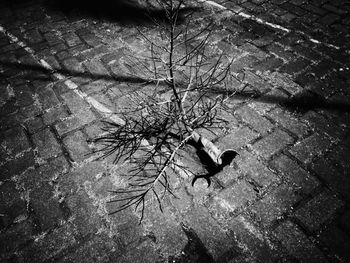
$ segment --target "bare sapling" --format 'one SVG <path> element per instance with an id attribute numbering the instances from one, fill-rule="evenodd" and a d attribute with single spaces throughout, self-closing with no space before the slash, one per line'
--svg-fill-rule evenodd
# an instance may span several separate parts
<path id="1" fill-rule="evenodd" d="M 130 76 L 142 78 L 146 81 L 142 87 L 126 98 L 127 106 L 122 108 L 116 113 L 119 117 L 119 121 L 107 121 L 103 129 L 104 133 L 94 140 L 100 145 L 101 157 L 113 156 L 114 163 L 121 166 L 126 164 L 129 168 L 126 174 L 128 185 L 111 191 L 113 198 L 109 201 L 118 204 L 118 208 L 113 213 L 132 207 L 140 214 L 140 222 L 142 221 L 147 204 L 154 201 L 159 204 L 159 209 L 163 211 L 162 201 L 168 193 L 176 198 L 174 191 L 173 177 L 190 176 L 194 177 L 193 184 L 198 175 L 181 162 L 186 154 L 186 149 L 189 145 L 206 154 L 215 171 L 218 171 L 232 160 L 236 154 L 235 150 L 222 151 L 200 133 L 199 130 L 207 130 L 212 132 L 214 128 L 221 127 L 224 121 L 219 114 L 223 109 L 225 101 L 235 94 L 235 88 L 231 86 L 231 81 L 234 76 L 229 71 L 233 59 L 209 45 L 215 22 L 204 23 L 205 19 L 196 17 L 196 8 L 191 8 L 185 5 L 185 0 L 155 0 L 154 5 L 163 8 L 165 16 L 163 20 L 154 20 L 157 35 L 139 31 L 141 37 L 148 45 L 148 50 L 137 53 L 124 53 L 124 67 Z"/>

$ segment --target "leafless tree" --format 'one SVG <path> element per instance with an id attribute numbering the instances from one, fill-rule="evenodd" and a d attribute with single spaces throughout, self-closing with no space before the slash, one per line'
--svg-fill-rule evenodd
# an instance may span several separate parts
<path id="1" fill-rule="evenodd" d="M 128 162 L 130 166 L 128 173 L 128 187 L 111 191 L 116 196 L 109 202 L 115 202 L 119 204 L 118 209 L 111 213 L 115 213 L 133 206 L 136 211 L 140 212 L 140 222 L 143 218 L 146 204 L 150 200 L 156 201 L 162 211 L 162 201 L 166 193 L 175 196 L 171 183 L 171 177 L 176 176 L 180 173 L 196 176 L 190 169 L 180 161 L 184 154 L 184 147 L 190 144 L 205 151 L 214 165 L 219 167 L 223 163 L 223 158 L 219 149 L 213 144 L 198 133 L 197 129 L 212 129 L 219 126 L 225 120 L 219 119 L 218 112 L 222 108 L 223 102 L 234 94 L 234 89 L 230 84 L 233 77 L 230 73 L 232 59 L 210 47 L 209 41 L 214 23 L 210 23 L 204 26 L 202 21 L 198 22 L 194 16 L 194 9 L 186 7 L 185 0 L 155 0 L 155 5 L 162 8 L 165 14 L 163 21 L 153 20 L 159 30 L 158 38 L 151 38 L 139 31 L 140 35 L 149 45 L 149 50 L 141 55 L 125 54 L 124 58 L 126 67 L 130 75 L 143 78 L 151 88 L 146 92 L 140 92 L 131 98 L 128 109 L 124 108 L 118 113 L 122 120 L 118 122 L 106 122 L 103 135 L 94 140 L 103 146 L 99 149 L 104 157 L 112 155 L 115 163 Z M 212 90 L 221 90 L 220 94 L 215 94 Z"/>

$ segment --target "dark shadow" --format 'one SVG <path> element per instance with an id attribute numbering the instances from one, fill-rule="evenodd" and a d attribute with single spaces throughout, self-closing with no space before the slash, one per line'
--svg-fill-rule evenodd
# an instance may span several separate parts
<path id="1" fill-rule="evenodd" d="M 5 78 L 8 73 L 10 78 L 14 70 L 24 70 L 20 74 L 16 74 L 16 78 L 20 78 L 32 81 L 37 80 L 41 80 L 46 81 L 53 80 L 52 76 L 53 72 L 38 64 L 36 65 L 32 65 L 8 62 L 2 61 L 0 59 L 0 64 L 9 68 L 11 70 L 7 73 L 6 71 L 0 74 Z M 85 78 L 91 80 L 98 80 L 102 79 L 107 80 L 113 80 L 119 82 L 123 82 L 145 84 L 150 82 L 145 79 L 139 77 L 122 75 L 117 76 L 115 75 L 97 74 L 93 74 L 86 72 L 75 71 L 64 69 L 58 69 L 54 68 L 54 73 L 58 73 L 67 77 L 78 77 Z"/>
<path id="2" fill-rule="evenodd" d="M 242 100 L 250 99 L 256 102 L 260 102 L 272 104 L 279 104 L 284 107 L 292 111 L 303 113 L 310 110 L 321 109 L 343 112 L 350 112 L 350 104 L 345 102 L 335 101 L 329 100 L 313 94 L 310 92 L 305 91 L 291 98 L 287 98 L 282 96 L 270 95 L 261 95 L 255 92 L 246 90 L 248 91 L 236 91 L 232 98 Z M 223 94 L 227 95 L 227 91 L 217 89 L 209 91 L 214 95 Z"/>
<path id="3" fill-rule="evenodd" d="M 242 100 L 251 99 L 255 101 L 273 104 L 278 104 L 293 111 L 305 112 L 309 110 L 322 109 L 346 113 L 350 113 L 350 104 L 345 102 L 341 102 L 328 100 L 310 93 L 303 93 L 290 99 L 286 98 L 282 96 L 270 95 L 257 96 L 248 91 L 239 92 L 238 90 L 233 97 L 233 98 Z M 134 76 L 114 76 L 102 74 L 97 74 L 93 75 L 89 73 L 76 71 L 72 71 L 64 69 L 54 69 L 54 73 L 59 73 L 67 77 L 79 77 L 86 78 L 90 80 L 98 80 L 102 79 L 107 80 L 112 80 L 122 82 L 145 84 L 150 83 L 148 80 Z M 52 72 L 39 65 L 22 64 L 5 61 L 0 60 L 0 64 L 9 68 L 11 75 L 13 69 L 18 70 L 24 70 L 24 72 L 28 71 L 29 73 L 16 76 L 16 78 L 25 78 L 28 80 L 32 80 L 39 79 L 40 76 L 45 79 L 51 79 Z M 226 94 L 226 91 L 218 90 L 210 91 L 215 94 Z M 6 71 L 0 74 L 6 78 Z"/>
<path id="4" fill-rule="evenodd" d="M 163 23 L 167 21 L 166 10 L 160 7 L 153 7 L 146 3 L 148 1 L 126 0 L 102 0 L 94 1 L 72 0 L 46 0 L 46 6 L 49 10 L 56 11 L 60 11 L 69 16 L 88 17 L 119 23 L 123 25 L 139 25 L 154 24 L 156 20 L 158 23 Z M 189 7 L 184 7 L 180 11 L 179 23 L 183 22 L 187 13 L 196 11 L 196 8 Z"/>
<path id="5" fill-rule="evenodd" d="M 225 166 L 229 165 L 238 154 L 236 151 L 232 150 L 228 150 L 223 152 L 221 156 L 222 164 L 219 165 L 212 160 L 212 159 L 204 149 L 202 145 L 199 145 L 199 143 L 190 142 L 196 149 L 196 153 L 201 163 L 204 167 L 206 169 L 207 173 L 203 175 L 198 175 L 194 177 L 191 183 L 192 187 L 199 178 L 202 178 L 206 180 L 209 188 L 210 184 L 211 186 L 211 178 L 221 171 L 222 171 Z"/>
<path id="6" fill-rule="evenodd" d="M 210 254 L 205 246 L 195 231 L 191 228 L 182 223 L 181 224 L 182 230 L 183 230 L 187 237 L 188 241 L 186 245 L 183 250 L 184 254 L 182 252 L 180 257 L 172 260 L 171 262 L 182 263 L 213 263 L 215 262 L 212 255 Z"/>

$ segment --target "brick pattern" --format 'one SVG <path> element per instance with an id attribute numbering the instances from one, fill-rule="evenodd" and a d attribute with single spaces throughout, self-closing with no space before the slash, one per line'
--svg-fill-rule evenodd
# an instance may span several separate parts
<path id="1" fill-rule="evenodd" d="M 235 58 L 231 69 L 243 82 L 232 82 L 233 86 L 246 85 L 245 90 L 236 94 L 228 104 L 231 109 L 221 117 L 230 122 L 223 132 L 217 132 L 213 138 L 220 148 L 233 148 L 240 153 L 232 164 L 215 176 L 215 181 L 209 189 L 199 181 L 193 188 L 188 181 L 185 186 L 176 190 L 181 200 L 166 199 L 163 214 L 155 206 L 142 225 L 138 225 L 137 217 L 131 210 L 109 216 L 116 204 L 105 205 L 110 196 L 108 191 L 126 183 L 121 175 L 127 172 L 127 167 L 113 167 L 109 160 L 101 161 L 92 159 L 94 146 L 87 141 L 99 134 L 104 113 L 90 103 L 92 99 L 112 111 L 126 105 L 137 89 L 136 85 L 119 82 L 121 76 L 131 72 L 125 65 L 124 53 L 129 50 L 134 53 L 147 54 L 147 43 L 140 38 L 135 27 L 92 18 L 74 10 L 75 14 L 49 7 L 40 1 L 32 5 L 1 1 L 0 6 L 0 25 L 34 51 L 35 58 L 17 43 L 10 40 L 8 35 L 0 33 L 0 197 L 0 262 L 139 262 L 173 261 L 192 246 L 191 240 L 201 240 L 196 244 L 198 252 L 204 249 L 217 262 L 305 262 L 349 262 L 350 213 L 348 208 L 350 200 L 349 161 L 349 53 L 350 5 L 344 0 L 251 0 L 217 1 L 229 10 L 221 13 L 215 9 L 204 9 L 198 17 L 217 17 L 222 26 L 211 37 L 211 52 L 228 52 L 229 57 Z M 45 60 L 64 79 L 59 79 L 40 65 L 40 59 Z M 190 226 L 196 236 L 186 236 L 180 226 L 180 221 Z M 155 29 L 144 24 L 140 31 L 153 39 Z M 264 21 L 287 27 L 289 33 L 259 22 Z M 68 86 L 68 79 L 77 86 Z"/>

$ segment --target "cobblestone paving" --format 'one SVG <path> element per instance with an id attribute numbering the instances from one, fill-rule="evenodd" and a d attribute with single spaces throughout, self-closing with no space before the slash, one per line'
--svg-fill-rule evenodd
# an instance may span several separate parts
<path id="1" fill-rule="evenodd" d="M 147 45 L 139 36 L 136 27 L 149 36 L 153 36 L 157 30 L 153 26 L 128 19 L 115 21 L 108 11 L 105 16 L 95 17 L 76 9 L 53 8 L 44 1 L 1 1 L 0 6 L 0 205 L 0 262 L 288 262 L 350 262 L 350 133 L 350 3 L 342 0 L 218 0 L 200 2 L 202 17 L 215 17 L 218 24 L 212 42 L 213 46 L 235 57 L 232 70 L 243 77 L 250 90 L 231 99 L 228 103 L 231 110 L 230 127 L 213 139 L 219 146 L 234 148 L 240 153 L 232 165 L 216 175 L 216 180 L 209 189 L 200 179 L 192 188 L 189 178 L 176 190 L 179 200 L 169 198 L 162 213 L 155 208 L 148 211 L 141 225 L 131 209 L 112 215 L 107 214 L 115 208 L 106 202 L 109 198 L 108 190 L 119 185 L 123 167 L 116 169 L 109 160 L 95 160 L 93 152 L 95 146 L 89 140 L 99 134 L 102 120 L 110 117 L 127 96 L 135 92 L 136 84 L 120 80 L 122 49 L 141 53 Z"/>

